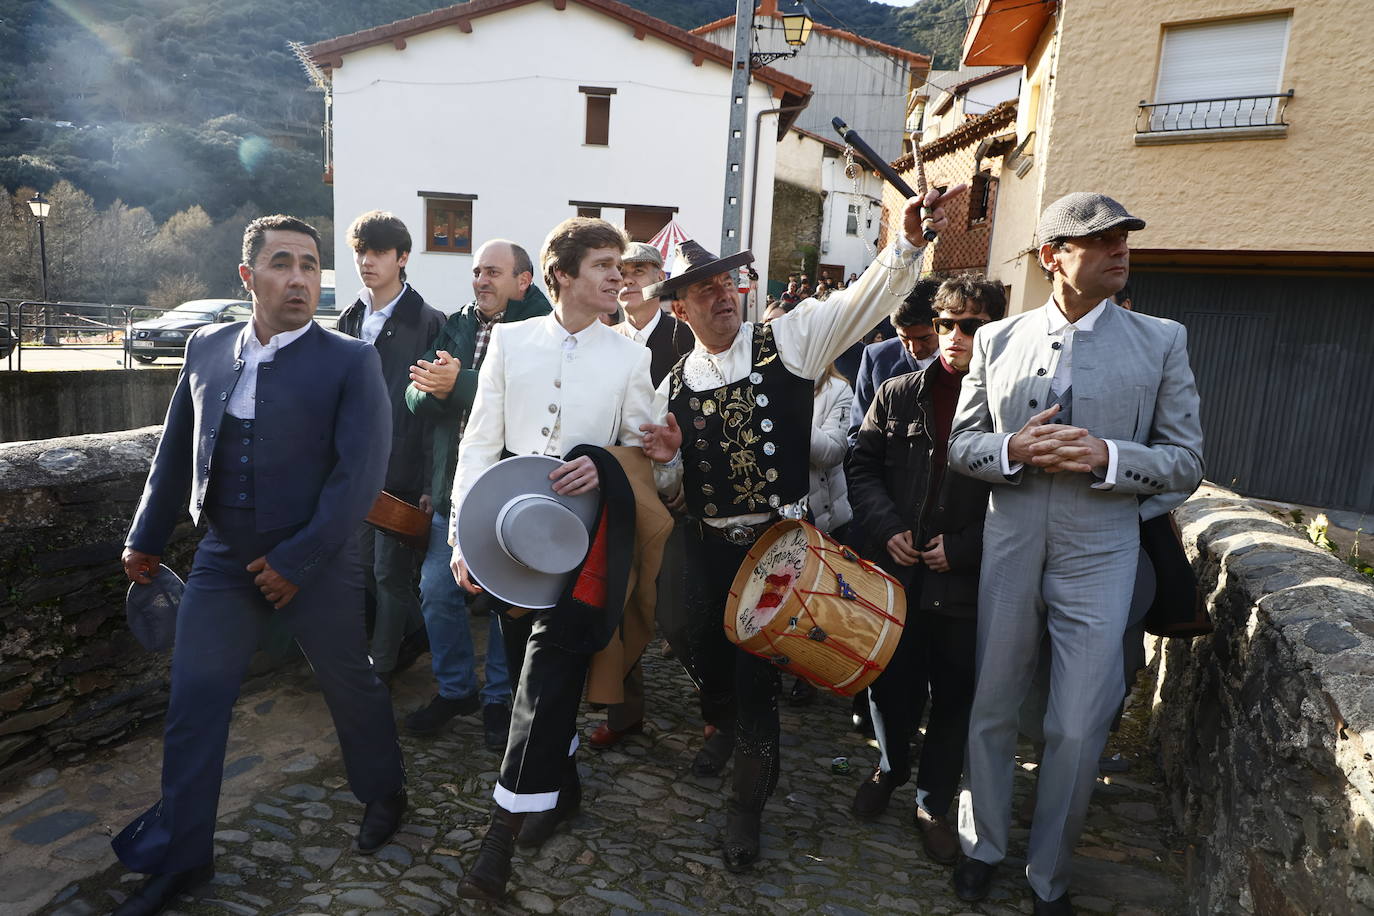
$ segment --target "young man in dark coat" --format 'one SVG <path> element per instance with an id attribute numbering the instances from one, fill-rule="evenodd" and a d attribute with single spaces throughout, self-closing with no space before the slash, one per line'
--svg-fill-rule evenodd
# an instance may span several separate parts
<path id="1" fill-rule="evenodd" d="M 962 379 L 968 368 L 973 334 L 980 325 L 1003 317 L 1006 297 L 1000 284 L 970 277 L 946 280 L 936 293 L 934 327 L 939 338 L 939 359 L 924 369 L 883 381 L 859 431 L 846 468 L 851 504 L 866 533 L 863 553 L 897 577 L 907 589 L 907 623 L 893 658 L 869 691 L 874 727 L 883 757 L 871 777 L 861 784 L 853 804 L 854 814 L 867 820 L 883 814 L 893 791 L 910 779 L 910 737 L 930 699 L 930 715 L 919 763 L 915 819 L 928 857 L 943 864 L 955 864 L 960 850 L 956 829 L 946 817 L 960 782 L 974 683 L 978 585 L 988 484 L 946 470 L 947 444 Z"/>
<path id="2" fill-rule="evenodd" d="M 346 235 L 363 285 L 356 300 L 340 315 L 337 330 L 372 344 L 380 356 L 392 417 L 393 432 L 385 486 L 387 492 L 407 502 L 429 508 L 430 431 L 408 411 L 405 399 L 410 366 L 443 326 L 444 316 L 407 283 L 405 269 L 413 243 L 404 222 L 388 212 L 372 211 L 357 217 Z M 360 556 L 377 604 L 370 649 L 375 668 L 385 683 L 414 661 L 425 645 L 425 632 L 416 585 L 419 556 L 399 540 L 364 523 L 359 530 Z"/>

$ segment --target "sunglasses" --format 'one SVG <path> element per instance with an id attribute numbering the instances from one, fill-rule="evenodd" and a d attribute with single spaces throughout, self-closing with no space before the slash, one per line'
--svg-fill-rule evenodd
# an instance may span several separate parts
<path id="1" fill-rule="evenodd" d="M 953 319 L 940 317 L 933 320 L 932 325 L 937 334 L 943 336 L 951 334 L 956 326 L 966 336 L 973 336 L 979 327 L 989 323 L 990 319 L 976 318 Z"/>

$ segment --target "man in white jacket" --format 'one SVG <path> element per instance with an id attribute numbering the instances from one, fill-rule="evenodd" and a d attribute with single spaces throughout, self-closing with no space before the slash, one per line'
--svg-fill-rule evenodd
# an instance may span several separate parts
<path id="1" fill-rule="evenodd" d="M 577 445 L 641 445 L 641 427 L 653 423 L 649 350 L 604 325 L 599 316 L 615 313 L 621 280 L 620 267 L 627 240 L 618 228 L 600 219 L 572 218 L 553 229 L 540 252 L 540 265 L 555 307 L 550 315 L 495 327 L 460 451 L 451 499 L 450 542 L 456 544 L 456 519 L 467 493 L 480 474 L 506 454 L 562 456 Z M 496 811 L 479 854 L 459 889 L 464 897 L 494 900 L 504 895 L 516 835 L 523 846 L 538 846 L 579 807 L 581 793 L 575 763 L 577 710 L 591 655 L 568 650 L 545 638 L 543 614 L 511 608 L 501 618 L 512 680 L 517 686 L 506 754 L 494 793 Z M 549 475 L 556 493 L 573 495 L 597 488 L 597 468 L 588 456 L 564 462 Z M 656 461 L 675 462 L 679 439 L 660 435 L 645 452 Z M 459 584 L 472 593 L 478 590 L 456 545 L 451 564 Z M 666 486 L 675 485 L 676 476 L 655 470 Z"/>

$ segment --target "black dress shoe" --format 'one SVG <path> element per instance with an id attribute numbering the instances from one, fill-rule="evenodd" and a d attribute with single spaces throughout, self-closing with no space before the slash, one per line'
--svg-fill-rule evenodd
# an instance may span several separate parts
<path id="1" fill-rule="evenodd" d="M 481 702 L 475 690 L 470 696 L 457 698 L 447 698 L 437 694 L 428 704 L 414 711 L 405 717 L 404 724 L 406 731 L 413 735 L 427 736 L 437 734 L 455 717 L 469 715 L 478 711 Z"/>
<path id="2" fill-rule="evenodd" d="M 1050 901 L 1043 900 L 1033 890 L 1033 915 L 1038 916 L 1073 916 L 1074 910 L 1069 900 L 1069 896 L 1067 892 L 1054 900 Z"/>
<path id="3" fill-rule="evenodd" d="M 207 864 L 199 867 L 184 871 L 150 876 L 115 910 L 113 916 L 152 916 L 162 910 L 179 895 L 209 880 L 214 874 L 213 864 Z"/>
<path id="4" fill-rule="evenodd" d="M 983 899 L 987 896 L 997 867 L 972 858 L 964 858 L 955 868 L 953 874 L 953 885 L 957 896 L 964 902 L 975 902 Z"/>
<path id="5" fill-rule="evenodd" d="M 403 787 L 393 795 L 367 803 L 365 809 L 356 842 L 356 849 L 360 854 L 371 855 L 383 847 L 399 829 L 402 817 L 408 806 L 407 790 Z"/>
<path id="6" fill-rule="evenodd" d="M 511 718 L 510 708 L 502 703 L 491 703 L 483 706 L 483 719 L 484 743 L 487 748 L 499 752 L 504 752 L 508 741 Z"/>

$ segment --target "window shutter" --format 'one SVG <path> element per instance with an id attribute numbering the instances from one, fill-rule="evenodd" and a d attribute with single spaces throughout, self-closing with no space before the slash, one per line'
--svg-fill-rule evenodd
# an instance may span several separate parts
<path id="1" fill-rule="evenodd" d="M 1290 15 L 1172 27 L 1165 29 L 1155 103 L 1167 103 L 1273 94 L 1280 92 Z M 1152 129 L 1202 128 L 1266 123 L 1277 100 L 1250 100 L 1154 109 Z"/>

